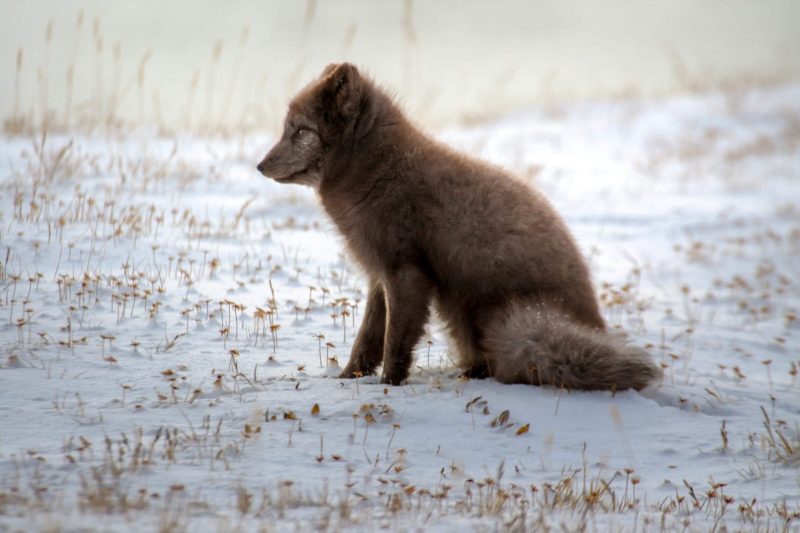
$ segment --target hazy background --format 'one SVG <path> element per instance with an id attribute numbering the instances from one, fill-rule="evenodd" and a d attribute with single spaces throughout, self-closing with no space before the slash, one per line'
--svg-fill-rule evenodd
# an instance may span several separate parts
<path id="1" fill-rule="evenodd" d="M 418 120 L 431 126 L 478 120 L 533 105 L 579 99 L 643 95 L 787 81 L 800 78 L 800 3 L 795 0 L 682 0 L 637 2 L 627 0 L 449 1 L 225 1 L 80 1 L 2 0 L 0 10 L 0 112 L 21 130 L 46 124 L 49 128 L 93 127 L 124 122 L 204 132 L 270 130 L 277 127 L 289 96 L 330 62 L 353 61 L 393 89 Z"/>

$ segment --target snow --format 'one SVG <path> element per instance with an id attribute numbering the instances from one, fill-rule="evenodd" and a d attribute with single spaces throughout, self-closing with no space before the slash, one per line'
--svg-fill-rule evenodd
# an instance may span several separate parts
<path id="1" fill-rule="evenodd" d="M 0 225 L 0 528 L 17 529 L 224 529 L 507 529 L 549 526 L 603 531 L 648 528 L 794 529 L 800 522 L 800 320 L 800 85 L 654 101 L 622 100 L 540 109 L 479 126 L 436 132 L 451 145 L 509 168 L 544 191 L 565 217 L 590 262 L 605 317 L 665 366 L 665 380 L 639 393 L 577 392 L 459 378 L 442 328 L 433 322 L 419 347 L 413 375 L 403 387 L 385 387 L 374 377 L 339 380 L 365 305 L 365 282 L 310 190 L 266 181 L 253 167 L 270 145 L 270 138 L 161 138 L 144 131 L 123 135 L 51 134 L 44 138 L 2 137 Z"/>

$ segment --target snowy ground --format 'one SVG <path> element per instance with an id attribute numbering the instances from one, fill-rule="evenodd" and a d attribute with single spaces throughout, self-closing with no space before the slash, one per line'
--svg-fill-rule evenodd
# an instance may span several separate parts
<path id="1" fill-rule="evenodd" d="M 0 530 L 246 529 L 332 528 L 519 529 L 659 530 L 664 529 L 795 530 L 800 523 L 800 209 L 800 85 L 781 88 L 651 102 L 597 103 L 531 112 L 479 127 L 437 133 L 454 146 L 511 168 L 544 191 L 564 215 L 591 263 L 608 323 L 624 329 L 665 367 L 665 382 L 640 393 L 585 393 L 460 379 L 450 360 L 446 338 L 434 323 L 417 351 L 417 365 L 406 386 L 386 388 L 371 376 L 352 381 L 334 378 L 345 362 L 364 308 L 364 282 L 308 189 L 272 184 L 252 168 L 270 146 L 270 138 L 214 139 L 52 134 L 46 138 L 0 137 L 0 507 Z"/>

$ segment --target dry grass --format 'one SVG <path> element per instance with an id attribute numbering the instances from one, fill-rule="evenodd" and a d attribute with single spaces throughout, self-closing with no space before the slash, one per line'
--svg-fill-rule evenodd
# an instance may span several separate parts
<path id="1" fill-rule="evenodd" d="M 91 522 L 95 517 L 124 516 L 143 527 L 171 531 L 216 525 L 226 530 L 248 529 L 266 520 L 282 527 L 312 527 L 323 530 L 357 527 L 378 527 L 435 526 L 467 519 L 474 526 L 498 528 L 503 531 L 550 530 L 566 526 L 560 520 L 568 516 L 570 530 L 596 529 L 614 531 L 700 529 L 709 527 L 753 531 L 789 531 L 800 518 L 800 510 L 794 502 L 761 504 L 756 501 L 739 501 L 726 493 L 727 483 L 711 481 L 704 487 L 685 482 L 671 497 L 649 502 L 636 492 L 641 480 L 632 468 L 609 473 L 591 470 L 586 463 L 577 468 L 566 468 L 559 480 L 526 486 L 503 481 L 505 466 L 501 462 L 495 475 L 481 479 L 466 478 L 454 484 L 445 478 L 434 487 L 423 487 L 392 476 L 379 476 L 373 483 L 356 491 L 349 484 L 335 489 L 326 486 L 316 492 L 307 492 L 295 481 L 282 481 L 259 487 L 237 485 L 225 489 L 214 498 L 204 497 L 200 489 L 177 482 L 155 488 L 142 487 L 135 474 L 140 469 L 168 468 L 189 450 L 203 443 L 205 439 L 175 430 L 163 430 L 160 446 L 137 437 L 130 443 L 124 438 L 106 444 L 102 459 L 96 459 L 87 451 L 79 461 L 93 465 L 81 471 L 79 485 L 72 491 L 47 486 L 54 469 L 33 455 L 18 463 L 17 475 L 5 479 L 0 486 L 0 515 L 8 518 L 30 516 L 34 524 L 43 524 L 57 514 Z M 138 446 L 145 450 L 123 464 L 110 456 L 121 455 L 120 449 L 129 449 L 135 454 Z M 235 508 L 238 518 L 231 523 L 226 511 Z M 634 515 L 622 527 L 615 517 Z M 81 445 L 90 450 L 90 442 Z"/>
<path id="2" fill-rule="evenodd" d="M 184 82 L 186 94 L 179 109 L 164 109 L 158 84 L 149 83 L 148 68 L 155 52 L 151 47 L 136 58 L 125 57 L 126 43 L 117 41 L 104 32 L 102 20 L 81 10 L 76 12 L 73 24 L 58 28 L 59 41 L 54 43 L 54 21 L 50 20 L 45 29 L 42 56 L 36 64 L 21 46 L 16 52 L 12 113 L 3 120 L 3 131 L 9 135 L 34 136 L 70 132 L 123 134 L 135 128 L 154 128 L 161 134 L 192 133 L 205 136 L 234 137 L 264 130 L 281 121 L 285 101 L 301 87 L 305 77 L 310 76 L 308 50 L 311 46 L 317 9 L 316 0 L 306 0 L 300 31 L 302 38 L 300 49 L 292 58 L 283 58 L 286 74 L 281 78 L 273 77 L 274 68 L 255 76 L 245 76 L 248 66 L 241 62 L 249 48 L 253 29 L 250 24 L 244 24 L 234 42 L 215 40 Z M 402 72 L 404 86 L 400 88 L 412 107 L 431 124 L 443 121 L 467 126 L 485 122 L 521 106 L 545 105 L 558 114 L 558 105 L 575 99 L 568 94 L 553 94 L 552 83 L 561 74 L 556 70 L 546 73 L 535 88 L 528 91 L 530 100 L 513 101 L 507 94 L 517 71 L 524 66 L 514 62 L 495 74 L 480 108 L 455 111 L 456 116 L 444 117 L 436 115 L 435 103 L 447 95 L 438 86 L 430 83 L 423 88 L 420 60 L 420 34 L 416 26 L 413 0 L 404 0 L 397 23 L 403 39 Z M 780 85 L 787 82 L 791 70 L 788 65 L 760 73 L 742 72 L 725 76 L 691 71 L 674 48 L 666 47 L 665 70 L 671 71 L 675 88 L 658 96 L 723 92 L 729 95 L 733 107 L 748 89 Z M 598 89 L 606 100 L 643 99 L 641 89 L 634 85 L 612 89 Z M 742 151 L 782 149 L 762 138 L 751 145 L 731 148 L 729 156 L 731 162 L 741 159 Z M 342 54 L 348 55 L 359 30 L 357 22 L 350 22 L 343 31 L 338 45 Z M 51 64 L 50 57 L 53 46 L 71 46 L 74 50 L 67 66 Z M 30 104 L 26 105 L 22 79 L 30 77 L 36 79 Z M 64 84 L 64 102 L 54 102 L 49 93 L 54 83 Z M 76 73 L 89 71 L 92 78 L 88 83 L 76 83 Z M 693 155 L 693 140 L 680 148 L 682 155 Z M 92 51 L 83 56 L 77 51 L 85 47 Z M 223 61 L 227 75 L 221 79 Z M 124 65 L 136 65 L 127 72 Z"/>

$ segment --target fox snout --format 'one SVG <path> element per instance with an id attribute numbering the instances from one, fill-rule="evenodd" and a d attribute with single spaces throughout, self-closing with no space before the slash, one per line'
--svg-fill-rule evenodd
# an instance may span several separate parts
<path id="1" fill-rule="evenodd" d="M 302 165 L 292 157 L 291 151 L 280 145 L 277 145 L 260 161 L 256 167 L 259 172 L 266 177 L 280 181 L 300 169 Z"/>
<path id="2" fill-rule="evenodd" d="M 315 133 L 310 134 L 303 133 L 299 135 L 293 134 L 286 135 L 276 144 L 256 167 L 261 174 L 280 183 L 294 183 L 312 186 L 316 186 L 321 179 L 319 164 L 322 149 L 320 139 Z"/>
<path id="3" fill-rule="evenodd" d="M 287 171 L 285 163 L 284 165 L 285 154 L 281 154 L 287 150 L 279 142 L 270 150 L 256 166 L 257 170 L 263 175 L 270 178 L 280 178 Z"/>

